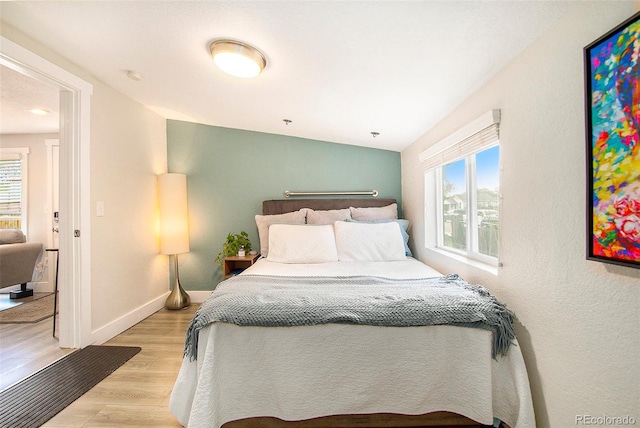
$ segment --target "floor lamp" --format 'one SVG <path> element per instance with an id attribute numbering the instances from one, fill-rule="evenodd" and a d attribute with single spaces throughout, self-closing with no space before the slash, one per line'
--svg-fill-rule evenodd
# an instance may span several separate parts
<path id="1" fill-rule="evenodd" d="M 166 308 L 172 310 L 182 309 L 190 305 L 190 298 L 180 285 L 178 265 L 178 255 L 189 251 L 188 213 L 187 204 L 187 185 L 186 174 L 166 173 L 158 176 L 158 193 L 159 201 L 161 254 L 173 256 L 174 260 L 174 271 L 175 281 L 171 292 L 166 301 Z"/>

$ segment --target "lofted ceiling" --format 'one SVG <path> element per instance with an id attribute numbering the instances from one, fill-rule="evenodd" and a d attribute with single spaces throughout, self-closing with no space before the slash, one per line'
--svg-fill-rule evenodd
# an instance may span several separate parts
<path id="1" fill-rule="evenodd" d="M 556 22 L 572 5 L 567 1 L 285 1 L 200 1 L 0 2 L 0 19 L 84 69 L 103 82 L 143 104 L 165 118 L 249 130 L 400 151 L 420 137 Z M 253 45 L 264 53 L 268 67 L 255 79 L 240 79 L 225 75 L 213 65 L 208 49 L 211 40 L 232 38 Z M 5 89 L 16 82 L 1 72 L 3 128 L 6 122 L 4 105 L 16 91 Z M 127 77 L 127 70 L 134 70 L 144 77 L 138 82 Z"/>

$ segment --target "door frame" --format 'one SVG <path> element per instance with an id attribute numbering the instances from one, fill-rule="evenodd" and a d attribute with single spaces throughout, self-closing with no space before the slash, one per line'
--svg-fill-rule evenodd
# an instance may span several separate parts
<path id="1" fill-rule="evenodd" d="M 59 225 L 57 221 L 54 221 L 54 213 L 59 210 L 58 198 L 59 188 L 59 138 L 54 139 L 45 139 L 45 145 L 47 153 L 47 177 L 46 181 L 47 199 L 46 206 L 47 218 L 47 244 L 48 248 L 59 248 Z M 56 271 L 54 267 L 58 254 L 49 253 L 48 262 L 48 283 L 52 292 L 54 289 Z"/>
<path id="2" fill-rule="evenodd" d="M 59 274 L 60 292 L 59 345 L 63 348 L 82 348 L 92 343 L 91 334 L 91 256 L 90 201 L 90 101 L 93 90 L 93 85 L 4 37 L 0 36 L 0 64 L 33 78 L 60 88 L 60 187 L 59 191 L 60 221 L 60 270 Z"/>

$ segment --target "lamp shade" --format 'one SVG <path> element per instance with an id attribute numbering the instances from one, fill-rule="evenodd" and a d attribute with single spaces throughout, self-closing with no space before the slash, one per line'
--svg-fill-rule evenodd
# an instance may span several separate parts
<path id="1" fill-rule="evenodd" d="M 189 252 L 188 210 L 187 203 L 187 182 L 186 175 L 174 173 L 158 174 L 158 190 L 160 222 L 160 232 L 161 254 L 171 255 Z"/>

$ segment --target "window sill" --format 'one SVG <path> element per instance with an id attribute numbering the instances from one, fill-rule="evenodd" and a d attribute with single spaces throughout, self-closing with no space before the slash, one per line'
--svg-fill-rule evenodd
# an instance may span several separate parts
<path id="1" fill-rule="evenodd" d="M 473 259 L 461 254 L 457 254 L 453 252 L 440 248 L 434 247 L 428 248 L 428 249 L 437 253 L 482 270 L 483 270 L 498 277 L 499 265 L 493 265 L 489 264 Z"/>

